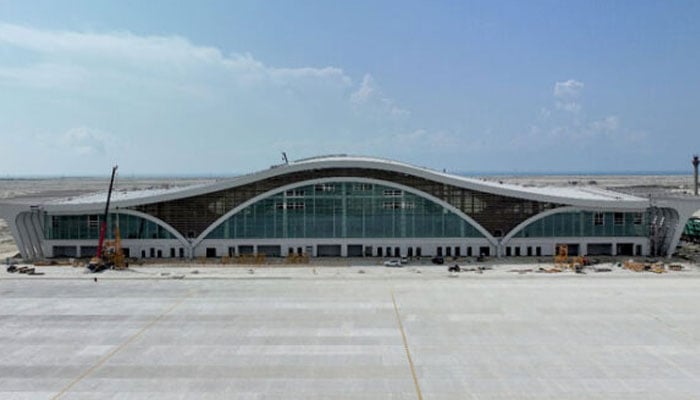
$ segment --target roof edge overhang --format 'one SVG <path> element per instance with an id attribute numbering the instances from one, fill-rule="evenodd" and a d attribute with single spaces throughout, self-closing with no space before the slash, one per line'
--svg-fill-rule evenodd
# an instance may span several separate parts
<path id="1" fill-rule="evenodd" d="M 209 184 L 177 189 L 169 192 L 123 200 L 113 199 L 112 206 L 122 208 L 181 199 L 232 188 L 281 175 L 303 171 L 342 168 L 365 168 L 410 175 L 441 183 L 475 191 L 528 200 L 553 203 L 590 209 L 601 209 L 640 210 L 649 207 L 649 200 L 642 198 L 592 187 L 575 189 L 551 187 L 530 187 L 489 181 L 449 174 L 390 160 L 363 157 L 333 156 L 315 158 L 274 166 L 268 169 Z M 70 203 L 48 202 L 41 205 L 45 211 L 70 211 L 83 212 L 93 210 L 99 211 L 105 202 L 100 202 Z"/>

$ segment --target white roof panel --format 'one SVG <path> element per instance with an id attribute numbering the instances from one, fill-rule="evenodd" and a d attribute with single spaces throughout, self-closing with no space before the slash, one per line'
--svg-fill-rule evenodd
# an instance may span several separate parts
<path id="1" fill-rule="evenodd" d="M 648 200 L 643 198 L 590 186 L 525 186 L 486 179 L 468 177 L 440 172 L 423 167 L 418 167 L 396 161 L 370 157 L 339 155 L 330 155 L 305 159 L 274 166 L 266 170 L 216 182 L 165 189 L 154 189 L 127 191 L 118 190 L 113 193 L 112 202 L 133 205 L 144 201 L 149 203 L 193 196 L 234 187 L 278 175 L 311 169 L 334 168 L 373 168 L 404 173 L 472 190 L 538 201 L 566 204 L 583 207 L 606 207 L 639 208 L 646 207 Z M 53 201 L 45 203 L 58 206 L 69 205 L 75 206 L 104 203 L 106 199 L 106 192 L 102 192 L 78 197 Z"/>

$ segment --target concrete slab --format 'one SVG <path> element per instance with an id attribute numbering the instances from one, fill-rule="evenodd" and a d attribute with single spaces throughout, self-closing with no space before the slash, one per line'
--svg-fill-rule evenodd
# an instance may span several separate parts
<path id="1" fill-rule="evenodd" d="M 426 268 L 419 274 L 409 269 L 359 268 L 328 268 L 311 272 L 310 268 L 259 269 L 251 276 L 245 268 L 215 274 L 206 270 L 192 277 L 185 268 L 168 272 L 186 274 L 186 279 L 170 279 L 157 269 L 132 271 L 129 279 L 116 272 L 95 276 L 53 267 L 42 277 L 0 277 L 0 399 L 219 399 L 593 399 L 694 399 L 700 397 L 700 273 L 694 269 L 687 273 L 658 275 L 617 272 L 605 275 L 545 274 L 462 274 L 453 279 L 441 268 Z"/>

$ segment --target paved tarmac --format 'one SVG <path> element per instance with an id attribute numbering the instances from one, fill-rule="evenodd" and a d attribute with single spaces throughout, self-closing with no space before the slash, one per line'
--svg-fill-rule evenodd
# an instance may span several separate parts
<path id="1" fill-rule="evenodd" d="M 0 399 L 553 399 L 700 399 L 700 274 L 693 272 L 659 275 L 624 272 L 580 276 L 572 273 L 527 275 L 496 273 L 448 275 L 444 268 L 391 270 L 381 267 L 353 268 L 257 270 L 252 274 L 240 268 L 230 275 L 207 274 L 185 275 L 146 269 L 126 275 L 115 271 L 95 277 L 56 267 L 43 276 L 0 279 Z"/>

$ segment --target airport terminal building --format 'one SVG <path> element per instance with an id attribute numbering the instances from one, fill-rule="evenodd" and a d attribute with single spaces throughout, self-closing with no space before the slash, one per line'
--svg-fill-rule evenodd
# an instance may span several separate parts
<path id="1" fill-rule="evenodd" d="M 138 258 L 176 258 L 213 257 L 264 254 L 268 257 L 284 257 L 291 254 L 304 254 L 314 257 L 409 257 L 424 256 L 465 257 L 481 255 L 494 256 L 551 256 L 558 244 L 567 244 L 571 255 L 670 255 L 677 245 L 686 222 L 699 207 L 696 198 L 643 198 L 587 186 L 546 187 L 524 186 L 459 176 L 383 159 L 340 155 L 306 159 L 275 166 L 262 171 L 209 184 L 164 190 L 120 191 L 113 192 L 108 227 L 110 233 L 118 223 L 123 246 L 128 256 Z M 8 222 L 23 258 L 88 257 L 95 253 L 106 193 L 66 199 L 58 199 L 35 204 L 8 202 L 0 205 L 0 216 Z"/>

